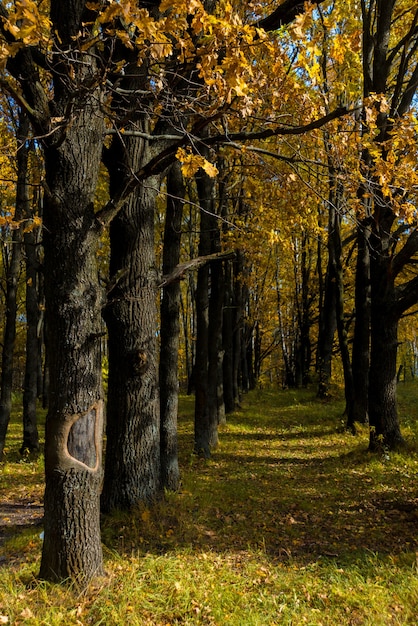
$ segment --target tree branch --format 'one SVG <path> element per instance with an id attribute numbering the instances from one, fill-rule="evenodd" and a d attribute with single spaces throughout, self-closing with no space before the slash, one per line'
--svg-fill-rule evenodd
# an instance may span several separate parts
<path id="1" fill-rule="evenodd" d="M 226 251 L 198 257 L 181 264 L 177 265 L 175 269 L 170 274 L 163 276 L 162 281 L 157 285 L 160 289 L 176 281 L 184 279 L 186 273 L 192 270 L 194 270 L 212 261 L 223 261 L 235 258 L 235 252 L 231 251 Z"/>
<path id="2" fill-rule="evenodd" d="M 412 256 L 418 252 L 418 229 L 414 229 L 406 241 L 402 248 L 394 257 L 392 263 L 392 274 L 396 277 L 402 270 L 407 263 L 411 260 Z"/>
<path id="3" fill-rule="evenodd" d="M 415 277 L 407 282 L 400 285 L 395 288 L 395 310 L 398 314 L 400 316 L 406 311 L 418 303 L 418 276 Z"/>
<path id="4" fill-rule="evenodd" d="M 333 120 L 355 111 L 361 108 L 348 109 L 344 107 L 340 107 L 330 113 L 305 125 L 291 127 L 287 126 L 279 126 L 262 131 L 212 135 L 203 139 L 193 134 L 193 129 L 191 133 L 187 133 L 160 152 L 139 170 L 135 172 L 132 176 L 114 195 L 105 206 L 96 213 L 96 223 L 99 229 L 106 227 L 119 211 L 127 197 L 142 181 L 151 176 L 161 174 L 174 160 L 178 149 L 189 143 L 209 145 L 226 144 L 236 141 L 249 141 L 269 138 L 274 136 L 303 134 L 312 130 L 318 129 Z M 203 128 L 199 121 L 199 131 Z M 212 120 L 206 120 L 207 124 Z"/>
<path id="5" fill-rule="evenodd" d="M 300 0 L 286 0 L 281 4 L 271 14 L 254 24 L 255 27 L 264 29 L 266 31 L 276 30 L 282 26 L 291 23 L 297 15 L 304 13 L 305 9 L 305 2 Z M 310 0 L 311 4 L 320 5 L 325 0 Z"/>

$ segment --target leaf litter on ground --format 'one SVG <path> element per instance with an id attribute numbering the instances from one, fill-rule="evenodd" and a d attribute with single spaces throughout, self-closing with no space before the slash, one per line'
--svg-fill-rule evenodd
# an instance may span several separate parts
<path id="1" fill-rule="evenodd" d="M 417 454 L 418 419 L 413 398 L 418 392 L 418 386 L 400 386 L 400 413 L 405 406 L 402 428 L 409 445 L 407 451 L 383 457 L 367 453 L 367 428 L 362 426 L 355 437 L 341 429 L 343 404 L 338 398 L 324 403 L 315 398 L 314 390 L 251 392 L 221 430 L 220 444 L 208 461 L 193 456 L 193 399 L 187 396 L 180 400 L 179 440 L 182 487 L 178 493 L 166 493 L 164 499 L 151 509 L 140 505 L 130 513 L 118 512 L 102 520 L 107 576 L 93 585 L 81 599 L 71 587 L 50 585 L 36 581 L 41 545 L 39 519 L 27 519 L 27 524 L 8 522 L 6 532 L 0 532 L 0 614 L 12 624 L 148 624 L 158 626 L 173 624 L 199 624 L 259 626 L 279 624 L 374 624 L 418 624 L 418 523 Z M 27 501 L 39 504 L 42 487 L 42 463 L 35 459 L 20 460 L 16 454 L 19 438 L 11 436 L 7 460 L 1 465 L 2 493 L 8 503 Z"/>

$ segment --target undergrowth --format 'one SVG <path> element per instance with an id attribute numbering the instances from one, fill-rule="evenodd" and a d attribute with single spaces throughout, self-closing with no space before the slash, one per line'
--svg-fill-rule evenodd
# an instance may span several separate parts
<path id="1" fill-rule="evenodd" d="M 401 453 L 380 456 L 367 453 L 368 433 L 364 426 L 355 437 L 343 430 L 341 401 L 320 402 L 312 390 L 251 392 L 220 432 L 220 445 L 209 461 L 192 456 L 193 399 L 182 397 L 179 419 L 179 438 L 182 485 L 180 493 L 170 493 L 152 510 L 140 506 L 129 514 L 120 512 L 102 520 L 106 574 L 81 595 L 70 585 L 51 585 L 37 580 L 41 547 L 42 458 L 19 457 L 20 431 L 17 413 L 12 421 L 5 460 L 0 467 L 1 487 L 0 624 L 57 625 L 227 625 L 236 626 L 311 625 L 397 625 L 418 623 L 418 497 L 417 488 L 418 460 L 418 387 L 411 384 L 398 387 L 402 430 L 409 447 Z M 15 513 L 26 506 L 26 516 Z"/>

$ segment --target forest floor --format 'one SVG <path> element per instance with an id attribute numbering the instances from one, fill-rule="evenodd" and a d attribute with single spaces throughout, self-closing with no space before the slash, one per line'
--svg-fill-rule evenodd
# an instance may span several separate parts
<path id="1" fill-rule="evenodd" d="M 6 459 L 0 466 L 0 623 L 40 625 L 154 625 L 263 626 L 308 624 L 313 626 L 356 625 L 385 625 L 418 624 L 418 384 L 399 385 L 399 404 L 402 428 L 409 447 L 401 453 L 370 454 L 367 450 L 367 429 L 361 426 L 356 437 L 343 430 L 342 401 L 337 397 L 324 403 L 316 399 L 314 390 L 256 391 L 245 397 L 241 406 L 220 429 L 220 444 L 210 460 L 198 459 L 192 453 L 193 398 L 181 398 L 179 421 L 179 440 L 182 487 L 179 493 L 167 493 L 163 501 L 151 510 L 139 506 L 133 513 L 118 513 L 102 520 L 106 575 L 81 595 L 71 586 L 50 585 L 36 580 L 41 550 L 42 512 L 42 457 L 22 459 L 18 454 L 20 431 L 17 412 L 11 424 Z"/>

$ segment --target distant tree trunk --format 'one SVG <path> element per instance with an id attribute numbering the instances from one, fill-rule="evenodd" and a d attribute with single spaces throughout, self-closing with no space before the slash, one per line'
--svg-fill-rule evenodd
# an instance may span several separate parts
<path id="1" fill-rule="evenodd" d="M 324 298 L 322 308 L 320 312 L 317 365 L 319 382 L 318 385 L 318 397 L 323 398 L 328 397 L 331 374 L 331 369 L 333 345 L 335 332 L 337 328 L 336 308 L 337 296 L 337 289 L 335 257 L 335 244 L 334 240 L 335 230 L 337 226 L 336 219 L 337 214 L 334 202 L 334 194 L 331 187 L 330 194 L 328 225 L 328 240 L 327 244 L 328 252 L 328 260 L 324 288 Z"/>
<path id="2" fill-rule="evenodd" d="M 324 302 L 320 324 L 318 347 L 318 375 L 319 379 L 318 392 L 319 397 L 326 398 L 329 392 L 329 385 L 331 377 L 332 349 L 333 351 L 334 338 L 336 327 L 336 314 L 335 310 L 336 302 L 336 296 L 335 283 L 332 283 L 328 273 L 325 280 L 325 285 Z"/>
<path id="3" fill-rule="evenodd" d="M 277 299 L 278 333 L 279 332 L 282 356 L 284 365 L 284 375 L 282 379 L 282 386 L 285 388 L 293 388 L 295 385 L 295 376 L 293 359 L 291 357 L 290 348 L 288 338 L 288 334 L 286 331 L 283 318 L 282 301 L 280 284 L 279 261 L 277 255 L 275 276 Z"/>
<path id="4" fill-rule="evenodd" d="M 12 406 L 13 374 L 13 361 L 16 333 L 17 295 L 18 282 L 20 273 L 22 256 L 21 251 L 21 231 L 18 229 L 14 231 L 12 241 L 13 246 L 12 248 L 9 266 L 7 267 L 6 288 L 6 296 L 5 300 L 6 310 L 5 326 L 3 342 L 0 405 L 0 458 L 3 454 Z"/>
<path id="5" fill-rule="evenodd" d="M 23 229 L 19 227 L 13 231 L 10 256 L 5 255 L 6 288 L 5 309 L 6 309 L 2 356 L 1 388 L 0 397 L 0 459 L 3 455 L 6 437 L 12 406 L 13 374 L 13 362 L 16 333 L 17 295 L 18 283 L 21 269 Z M 29 126 L 28 119 L 21 113 L 17 135 L 19 146 L 17 153 L 17 185 L 16 194 L 15 221 L 19 222 L 25 214 L 28 201 L 28 149 L 26 142 Z"/>
<path id="6" fill-rule="evenodd" d="M 196 294 L 196 333 L 195 378 L 195 393 L 194 450 L 196 454 L 209 457 L 211 448 L 216 446 L 218 442 L 217 425 L 217 417 L 214 413 L 209 397 L 209 288 L 210 266 L 206 264 L 198 270 Z M 213 227 L 214 197 L 214 182 L 205 172 L 201 171 L 196 176 L 196 181 L 201 209 L 200 214 L 200 227 L 199 256 L 204 256 L 211 253 L 211 231 Z M 216 337 L 210 336 L 210 342 L 216 341 Z"/>
<path id="7" fill-rule="evenodd" d="M 244 272 L 244 255 L 242 251 L 238 249 L 236 261 L 234 265 L 234 301 L 235 305 L 234 310 L 233 341 L 233 376 L 234 396 L 238 404 L 241 399 L 241 392 L 243 388 L 242 357 L 242 351 L 244 327 L 244 303 L 242 279 Z"/>
<path id="8" fill-rule="evenodd" d="M 344 316 L 344 286 L 342 260 L 341 221 L 341 215 L 337 213 L 335 221 L 334 239 L 335 261 L 336 301 L 336 314 L 339 345 L 343 368 L 344 378 L 344 388 L 346 404 L 345 410 L 348 424 L 353 424 L 353 409 L 355 392 L 354 388 L 346 326 Z M 342 191 L 339 187 L 337 183 L 337 197 Z"/>
<path id="9" fill-rule="evenodd" d="M 193 308 L 195 303 L 195 296 L 190 294 L 191 290 L 187 286 L 185 297 L 180 292 L 180 299 L 181 317 L 185 352 L 186 380 L 187 395 L 192 395 L 194 388 L 194 378 L 193 374 L 194 370 L 194 348 L 193 339 L 194 335 L 193 330 L 195 317 Z M 189 284 L 194 279 L 189 275 L 187 279 Z"/>
<path id="10" fill-rule="evenodd" d="M 178 398 L 178 366 L 180 298 L 180 283 L 176 281 L 166 286 L 163 290 L 161 301 L 160 344 L 160 360 L 159 371 L 160 393 L 161 437 L 161 465 L 162 487 L 174 491 L 179 488 L 180 478 L 178 459 L 177 428 Z M 165 222 L 162 271 L 164 275 L 169 274 L 179 262 L 180 256 L 181 231 L 185 188 L 179 162 L 175 163 L 169 170 L 167 176 L 167 205 Z"/>
<path id="11" fill-rule="evenodd" d="M 194 373 L 195 393 L 195 427 L 194 425 L 195 440 L 194 447 L 195 453 L 206 457 L 210 457 L 210 442 L 214 439 L 213 432 L 216 428 L 216 424 L 211 424 L 209 420 L 208 391 L 208 343 L 209 311 L 208 288 L 208 266 L 198 269 L 198 277 L 196 293 L 196 319 L 197 323 L 196 344 L 196 349 Z"/>
<path id="12" fill-rule="evenodd" d="M 222 327 L 224 290 L 223 275 L 223 263 L 220 261 L 213 261 L 210 266 L 210 280 L 209 315 L 209 325 L 208 330 L 209 334 L 208 363 L 208 395 L 209 409 L 211 416 L 211 422 L 216 421 L 217 426 L 224 419 L 223 382 L 220 374 L 222 370 L 221 364 L 223 359 L 222 344 Z M 211 443 L 212 448 L 218 444 L 216 428 L 216 433 L 214 438 Z M 220 247 L 220 241 L 218 245 L 212 246 L 212 251 Z"/>
<path id="13" fill-rule="evenodd" d="M 297 387 L 305 387 L 308 385 L 310 378 L 311 354 L 312 352 L 310 336 L 310 327 L 311 323 L 310 318 L 310 278 L 311 274 L 310 269 L 308 242 L 308 234 L 302 233 L 301 251 L 300 284 L 300 295 L 296 293 L 298 327 L 297 332 L 297 339 L 295 349 L 295 382 Z"/>
<path id="14" fill-rule="evenodd" d="M 30 452 L 39 450 L 39 438 L 37 424 L 37 408 L 39 364 L 40 358 L 40 339 L 38 335 L 39 315 L 38 286 L 39 265 L 36 248 L 37 240 L 37 233 L 32 230 L 24 234 L 24 241 L 26 261 L 26 316 L 27 320 L 25 373 L 23 397 L 23 439 L 21 453 L 26 450 Z"/>
<path id="15" fill-rule="evenodd" d="M 249 363 L 250 373 L 249 380 L 250 378 L 250 389 L 255 389 L 261 375 L 261 368 L 263 359 L 262 348 L 262 334 L 260 331 L 260 323 L 257 319 L 253 325 L 252 337 L 247 346 L 247 362 Z"/>
<path id="16" fill-rule="evenodd" d="M 233 366 L 234 362 L 233 351 L 234 315 L 235 310 L 233 294 L 233 263 L 227 261 L 225 271 L 225 287 L 223 317 L 223 331 L 222 335 L 223 355 L 222 365 L 223 379 L 223 394 L 226 414 L 232 412 L 235 408 L 237 399 L 234 393 L 234 370 Z"/>
<path id="17" fill-rule="evenodd" d="M 370 356 L 370 262 L 369 239 L 369 227 L 365 221 L 358 227 L 357 242 L 357 256 L 355 282 L 355 318 L 352 355 L 352 362 L 353 384 L 355 391 L 351 421 L 347 420 L 347 427 L 353 429 L 356 422 L 364 424 L 368 421 L 368 391 Z"/>

